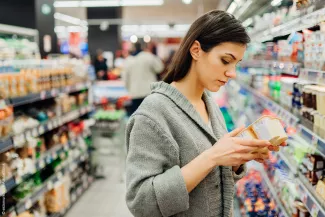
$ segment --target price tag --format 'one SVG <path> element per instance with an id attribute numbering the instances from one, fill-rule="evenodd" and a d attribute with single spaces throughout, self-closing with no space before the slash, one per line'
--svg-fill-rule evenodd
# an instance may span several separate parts
<path id="1" fill-rule="evenodd" d="M 60 171 L 57 176 L 59 178 L 57 179 L 62 179 L 63 175 L 62 171 L 61 173 Z"/>
<path id="2" fill-rule="evenodd" d="M 45 161 L 44 160 L 40 160 L 39 165 L 39 166 L 41 169 L 45 167 Z"/>
<path id="3" fill-rule="evenodd" d="M 6 185 L 2 184 L 0 186 L 0 195 L 4 195 L 7 191 L 5 186 Z"/>
<path id="4" fill-rule="evenodd" d="M 49 181 L 47 185 L 47 189 L 49 190 L 53 189 L 54 186 L 52 181 Z"/>
<path id="5" fill-rule="evenodd" d="M 57 96 L 58 92 L 58 90 L 56 89 L 52 89 L 51 92 L 51 96 L 53 97 Z"/>
<path id="6" fill-rule="evenodd" d="M 32 135 L 33 137 L 37 137 L 38 136 L 38 132 L 37 128 L 34 128 L 32 131 Z"/>
<path id="7" fill-rule="evenodd" d="M 319 208 L 315 205 L 317 204 L 313 204 L 311 211 L 311 216 L 313 217 L 317 217 L 319 212 Z"/>
<path id="8" fill-rule="evenodd" d="M 15 211 L 13 211 L 7 216 L 10 217 L 17 217 L 17 215 Z"/>
<path id="9" fill-rule="evenodd" d="M 40 94 L 40 97 L 43 101 L 46 97 L 46 91 L 42 91 Z"/>
<path id="10" fill-rule="evenodd" d="M 82 194 L 82 188 L 80 186 L 77 190 L 78 197 L 79 196 Z"/>
<path id="11" fill-rule="evenodd" d="M 76 194 L 74 192 L 71 196 L 71 199 L 74 203 L 76 200 Z"/>
<path id="12" fill-rule="evenodd" d="M 57 152 L 53 152 L 52 154 L 52 158 L 55 159 L 58 157 Z"/>
<path id="13" fill-rule="evenodd" d="M 20 184 L 22 182 L 22 178 L 20 176 L 16 176 L 15 179 L 16 184 Z"/>
<path id="14" fill-rule="evenodd" d="M 38 128 L 39 134 L 43 134 L 45 131 L 45 129 L 43 125 L 39 126 L 39 130 Z"/>
<path id="15" fill-rule="evenodd" d="M 25 203 L 25 209 L 27 210 L 31 208 L 32 207 L 32 203 L 31 199 L 27 199 Z"/>
<path id="16" fill-rule="evenodd" d="M 64 154 L 66 153 L 62 152 L 60 154 L 60 158 L 63 159 L 64 159 L 66 155 Z"/>
<path id="17" fill-rule="evenodd" d="M 51 163 L 52 159 L 50 155 L 46 157 L 46 163 L 49 164 Z"/>
<path id="18" fill-rule="evenodd" d="M 49 130 L 52 130 L 53 129 L 53 125 L 52 121 L 49 121 L 47 126 Z"/>
<path id="19" fill-rule="evenodd" d="M 302 191 L 301 200 L 305 205 L 307 202 L 307 197 L 308 197 L 307 193 L 303 192 Z"/>

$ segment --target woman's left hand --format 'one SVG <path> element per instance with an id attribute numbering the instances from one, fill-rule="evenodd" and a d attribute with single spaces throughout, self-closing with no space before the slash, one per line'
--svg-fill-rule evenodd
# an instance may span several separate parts
<path id="1" fill-rule="evenodd" d="M 271 151 L 277 152 L 281 149 L 279 148 L 282 147 L 287 146 L 287 144 L 288 143 L 284 142 L 282 143 L 278 146 L 269 146 L 267 150 L 265 150 L 265 155 L 267 151 L 267 153 L 268 155 L 270 150 Z M 254 160 L 260 163 L 262 163 L 266 160 L 260 159 L 259 159 Z"/>

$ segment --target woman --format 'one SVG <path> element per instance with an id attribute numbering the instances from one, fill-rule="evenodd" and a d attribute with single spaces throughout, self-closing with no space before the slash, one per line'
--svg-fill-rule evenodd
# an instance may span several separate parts
<path id="1" fill-rule="evenodd" d="M 243 129 L 239 128 L 227 134 L 225 123 L 219 108 L 207 94 L 204 90 L 217 91 L 230 79 L 236 77 L 235 70 L 236 65 L 243 57 L 247 45 L 250 40 L 242 24 L 231 15 L 225 12 L 216 10 L 208 13 L 199 18 L 193 23 L 174 57 L 173 62 L 163 82 L 152 84 L 152 91 L 129 121 L 127 128 L 127 145 L 128 149 L 127 164 L 127 205 L 134 216 L 139 217 L 181 216 L 192 217 L 228 217 L 232 215 L 232 208 L 235 182 L 245 175 L 245 163 L 252 160 L 262 161 L 268 158 L 268 153 L 254 152 L 271 145 L 268 141 L 258 140 L 247 140 L 234 137 Z"/>

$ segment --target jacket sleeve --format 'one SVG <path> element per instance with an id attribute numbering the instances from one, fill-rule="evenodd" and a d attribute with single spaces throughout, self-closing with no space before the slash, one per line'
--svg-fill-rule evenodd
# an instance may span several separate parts
<path id="1" fill-rule="evenodd" d="M 244 165 L 241 165 L 237 171 L 238 172 L 233 171 L 232 173 L 233 173 L 234 182 L 236 183 L 237 182 L 245 176 L 247 172 L 247 168 L 246 164 L 242 164 Z"/>
<path id="2" fill-rule="evenodd" d="M 136 115 L 131 118 L 127 128 L 126 137 L 127 148 L 128 150 L 126 165 L 126 180 L 127 190 L 126 199 L 127 205 L 131 212 L 136 217 L 150 217 L 171 216 L 189 209 L 189 195 L 187 191 L 186 185 L 179 166 L 179 153 L 178 148 L 158 125 L 150 119 L 141 115 Z"/>
<path id="3" fill-rule="evenodd" d="M 160 58 L 155 56 L 154 55 L 152 63 L 153 65 L 153 70 L 156 74 L 160 74 L 163 70 L 164 69 L 164 65 Z"/>

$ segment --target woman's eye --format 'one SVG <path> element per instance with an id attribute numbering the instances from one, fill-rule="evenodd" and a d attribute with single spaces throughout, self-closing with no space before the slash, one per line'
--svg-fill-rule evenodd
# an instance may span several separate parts
<path id="1" fill-rule="evenodd" d="M 225 64 L 225 65 L 229 64 L 229 62 L 223 59 L 222 60 L 223 64 Z"/>

